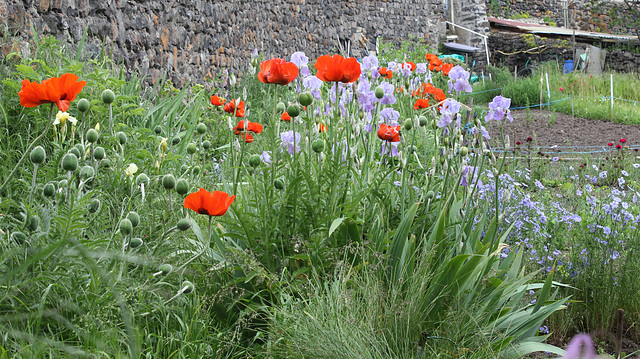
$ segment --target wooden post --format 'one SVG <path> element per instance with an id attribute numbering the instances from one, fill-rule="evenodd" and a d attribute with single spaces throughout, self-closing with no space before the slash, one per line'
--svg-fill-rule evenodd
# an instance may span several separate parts
<path id="1" fill-rule="evenodd" d="M 514 78 L 516 82 L 517 80 L 518 67 L 516 63 L 514 71 Z"/>

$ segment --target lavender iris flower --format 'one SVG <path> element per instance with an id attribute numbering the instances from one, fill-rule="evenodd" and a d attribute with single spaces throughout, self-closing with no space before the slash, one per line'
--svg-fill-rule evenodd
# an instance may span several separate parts
<path id="1" fill-rule="evenodd" d="M 321 98 L 321 93 L 320 89 L 323 82 L 318 78 L 315 76 L 306 76 L 303 80 L 303 86 L 304 86 L 306 90 L 310 91 L 310 92 L 315 99 L 320 100 Z"/>
<path id="2" fill-rule="evenodd" d="M 493 100 L 489 105 L 489 109 L 490 109 L 489 113 L 485 117 L 485 121 L 487 122 L 491 120 L 500 121 L 504 118 L 505 114 L 512 124 L 513 120 L 509 108 L 510 107 L 511 99 L 498 95 Z"/>
<path id="3" fill-rule="evenodd" d="M 260 156 L 261 159 L 264 163 L 269 164 L 271 163 L 271 156 L 270 151 L 263 151 L 263 152 Z"/>
<path id="4" fill-rule="evenodd" d="M 384 109 L 380 111 L 380 116 L 384 121 L 387 125 L 394 126 L 395 126 L 399 125 L 398 120 L 400 115 L 398 111 L 394 110 L 391 108 L 384 108 Z"/>
<path id="5" fill-rule="evenodd" d="M 295 153 L 300 152 L 299 141 L 300 143 L 301 136 L 299 133 L 291 131 L 288 131 L 281 133 L 281 137 L 282 145 L 291 154 Z"/>
<path id="6" fill-rule="evenodd" d="M 361 68 L 362 72 L 369 70 L 377 69 L 379 66 L 378 58 L 374 55 L 370 55 L 363 58 Z"/>
<path id="7" fill-rule="evenodd" d="M 471 74 L 462 67 L 458 65 L 452 68 L 449 73 L 449 77 L 450 79 L 448 83 L 449 93 L 452 93 L 453 90 L 460 92 L 464 91 L 469 93 L 472 92 L 472 88 L 468 81 Z"/>
<path id="8" fill-rule="evenodd" d="M 440 108 L 440 113 L 443 115 L 437 123 L 437 126 L 441 128 L 449 126 L 453 121 L 454 116 L 457 115 L 457 126 L 460 127 L 460 123 L 461 119 L 459 113 L 461 106 L 459 102 L 454 99 L 446 99 Z"/>
<path id="9" fill-rule="evenodd" d="M 426 74 L 427 72 L 427 64 L 425 63 L 419 63 L 416 65 L 416 69 L 415 72 L 421 74 Z"/>
<path id="10" fill-rule="evenodd" d="M 383 88 L 384 92 L 384 96 L 383 97 L 380 101 L 380 103 L 384 105 L 389 104 L 395 104 L 396 100 L 396 99 L 394 95 L 395 87 L 391 84 L 385 81 L 378 85 Z"/>
<path id="11" fill-rule="evenodd" d="M 299 69 L 304 66 L 308 65 L 309 58 L 306 56 L 304 52 L 298 51 L 300 52 L 296 52 L 291 55 L 291 62 L 293 62 Z"/>

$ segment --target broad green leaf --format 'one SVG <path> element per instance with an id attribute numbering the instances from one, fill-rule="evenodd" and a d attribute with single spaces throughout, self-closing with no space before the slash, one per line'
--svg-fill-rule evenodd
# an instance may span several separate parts
<path id="1" fill-rule="evenodd" d="M 347 217 L 342 217 L 334 219 L 329 229 L 328 236 L 328 237 L 332 235 L 332 234 L 340 225 L 346 218 Z"/>

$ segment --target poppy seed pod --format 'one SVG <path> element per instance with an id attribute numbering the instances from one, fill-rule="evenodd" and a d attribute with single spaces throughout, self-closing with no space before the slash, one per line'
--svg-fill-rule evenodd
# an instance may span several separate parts
<path id="1" fill-rule="evenodd" d="M 32 163 L 37 164 L 42 164 L 46 159 L 46 153 L 43 147 L 41 146 L 37 146 L 31 151 L 30 155 L 30 159 Z"/>
<path id="2" fill-rule="evenodd" d="M 185 218 L 182 218 L 184 219 L 180 219 L 177 223 L 176 226 L 180 231 L 184 231 L 188 230 L 191 226 L 191 223 L 189 219 Z"/>
<path id="3" fill-rule="evenodd" d="M 98 211 L 100 209 L 101 203 L 99 199 L 93 199 L 91 203 L 88 206 L 88 210 L 90 213 L 94 213 Z"/>
<path id="4" fill-rule="evenodd" d="M 25 243 L 27 239 L 27 236 L 22 232 L 18 231 L 11 233 L 11 237 L 17 244 L 21 244 L 20 245 Z"/>
<path id="5" fill-rule="evenodd" d="M 413 120 L 411 119 L 406 119 L 404 122 L 403 126 L 406 131 L 408 131 L 412 129 L 413 127 Z"/>
<path id="6" fill-rule="evenodd" d="M 91 143 L 96 143 L 99 137 L 99 136 L 98 132 L 94 129 L 89 129 L 86 134 L 87 141 Z"/>
<path id="7" fill-rule="evenodd" d="M 381 87 L 379 86 L 375 88 L 375 97 L 378 99 L 382 99 L 384 96 L 384 89 Z"/>
<path id="8" fill-rule="evenodd" d="M 148 184 L 150 180 L 148 176 L 144 173 L 140 173 L 136 178 L 136 184 L 139 185 L 142 183 L 147 184 Z"/>
<path id="9" fill-rule="evenodd" d="M 204 150 L 209 150 L 211 147 L 211 142 L 208 140 L 206 140 L 202 142 L 202 146 Z"/>
<path id="10" fill-rule="evenodd" d="M 429 199 L 430 199 L 434 198 L 435 194 L 433 190 L 432 192 L 431 190 L 426 193 L 426 198 Z"/>
<path id="11" fill-rule="evenodd" d="M 158 269 L 163 275 L 167 275 L 172 272 L 173 268 L 172 265 L 168 264 L 163 264 L 159 266 Z"/>
<path id="12" fill-rule="evenodd" d="M 126 218 L 130 220 L 131 223 L 134 228 L 138 226 L 140 223 L 140 218 L 136 211 L 132 211 L 127 214 Z"/>
<path id="13" fill-rule="evenodd" d="M 423 127 L 427 125 L 428 123 L 428 121 L 426 117 L 424 116 L 420 116 L 419 119 L 419 123 L 421 127 Z"/>
<path id="14" fill-rule="evenodd" d="M 99 164 L 99 167 L 104 168 L 110 168 L 111 166 L 111 162 L 108 158 L 104 158 L 106 159 L 101 160 Z"/>
<path id="15" fill-rule="evenodd" d="M 285 110 L 285 104 L 282 102 L 281 102 L 276 105 L 276 113 L 283 113 Z"/>
<path id="16" fill-rule="evenodd" d="M 203 134 L 207 132 L 207 126 L 203 123 L 198 123 L 196 127 L 196 129 L 197 133 L 202 135 Z"/>
<path id="17" fill-rule="evenodd" d="M 116 135 L 116 137 L 118 141 L 121 145 L 125 145 L 126 144 L 128 139 L 126 134 L 123 132 L 118 132 Z"/>
<path id="18" fill-rule="evenodd" d="M 279 190 L 285 189 L 284 188 L 284 182 L 280 179 L 275 179 L 274 182 L 274 187 Z"/>
<path id="19" fill-rule="evenodd" d="M 143 245 L 143 243 L 144 243 L 142 239 L 138 237 L 135 237 L 131 239 L 129 244 L 131 248 L 137 248 Z"/>
<path id="20" fill-rule="evenodd" d="M 258 154 L 254 154 L 249 157 L 249 165 L 254 168 L 259 166 L 261 163 L 262 162 L 260 157 Z"/>
<path id="21" fill-rule="evenodd" d="M 162 127 L 159 125 L 158 125 L 154 127 L 154 132 L 158 135 L 160 135 L 162 132 Z"/>
<path id="22" fill-rule="evenodd" d="M 194 143 L 189 143 L 187 146 L 187 153 L 189 154 L 193 154 L 197 151 L 197 147 L 196 146 Z"/>
<path id="23" fill-rule="evenodd" d="M 36 216 L 30 218 L 28 223 L 27 228 L 31 231 L 36 231 L 39 225 L 39 221 L 38 217 L 34 217 Z"/>
<path id="24" fill-rule="evenodd" d="M 131 221 L 128 219 L 126 218 L 120 221 L 119 229 L 120 233 L 126 236 L 127 235 L 131 233 L 133 228 Z"/>
<path id="25" fill-rule="evenodd" d="M 297 117 L 298 116 L 300 112 L 300 108 L 299 105 L 295 104 L 292 104 L 287 107 L 287 113 L 293 118 Z"/>
<path id="26" fill-rule="evenodd" d="M 46 183 L 43 189 L 43 195 L 47 197 L 50 197 L 54 195 L 55 193 L 55 185 L 52 183 Z"/>
<path id="27" fill-rule="evenodd" d="M 80 178 L 84 181 L 94 176 L 95 172 L 93 167 L 86 165 L 88 166 L 83 166 L 80 171 Z"/>
<path id="28" fill-rule="evenodd" d="M 313 97 L 310 92 L 306 91 L 300 94 L 298 99 L 299 103 L 303 106 L 307 106 L 311 105 L 313 101 Z"/>
<path id="29" fill-rule="evenodd" d="M 176 186 L 176 192 L 181 195 L 188 193 L 189 189 L 189 184 L 186 179 L 182 178 L 181 178 L 177 181 Z"/>
<path id="30" fill-rule="evenodd" d="M 101 94 L 101 98 L 104 104 L 109 104 L 113 103 L 115 99 L 115 95 L 114 92 L 109 89 L 105 89 Z"/>
<path id="31" fill-rule="evenodd" d="M 81 152 L 78 148 L 74 147 L 70 149 L 68 153 L 73 154 L 77 157 L 79 158 L 81 156 Z"/>
<path id="32" fill-rule="evenodd" d="M 91 105 L 90 106 L 90 102 L 86 99 L 83 98 L 78 101 L 77 107 L 80 112 L 85 112 L 89 110 Z"/>
<path id="33" fill-rule="evenodd" d="M 460 148 L 460 155 L 465 156 L 467 156 L 469 152 L 469 149 L 467 147 L 463 146 L 461 147 Z"/>
<path id="34" fill-rule="evenodd" d="M 192 174 L 194 175 L 198 175 L 200 173 L 201 169 L 201 167 L 196 165 L 192 169 Z"/>
<path id="35" fill-rule="evenodd" d="M 187 164 L 183 164 L 180 168 L 180 173 L 184 173 L 183 174 L 187 172 L 189 168 Z"/>
<path id="36" fill-rule="evenodd" d="M 194 291 L 195 287 L 193 283 L 189 281 L 184 281 L 182 284 L 182 292 L 186 294 L 192 293 Z"/>
<path id="37" fill-rule="evenodd" d="M 312 142 L 312 150 L 317 153 L 321 153 L 324 149 L 324 144 L 325 146 L 324 140 L 320 139 L 316 139 L 316 140 Z"/>
<path id="38" fill-rule="evenodd" d="M 62 162 L 62 167 L 64 170 L 72 172 L 76 170 L 78 166 L 78 158 L 75 154 L 71 153 L 68 153 L 63 157 Z"/>
<path id="39" fill-rule="evenodd" d="M 182 140 L 178 137 L 174 137 L 173 139 L 172 137 L 172 145 L 178 145 L 181 141 Z"/>
<path id="40" fill-rule="evenodd" d="M 93 154 L 94 158 L 98 160 L 102 160 L 105 156 L 105 152 L 104 148 L 100 147 L 96 147 L 94 150 Z"/>
<path id="41" fill-rule="evenodd" d="M 162 184 L 164 188 L 170 190 L 176 187 L 176 180 L 174 176 L 172 174 L 168 174 L 164 176 L 162 180 Z"/>

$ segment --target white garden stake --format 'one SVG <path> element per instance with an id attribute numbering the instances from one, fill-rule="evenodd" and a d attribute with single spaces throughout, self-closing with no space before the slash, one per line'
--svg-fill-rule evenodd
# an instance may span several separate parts
<path id="1" fill-rule="evenodd" d="M 610 83 L 611 109 L 611 117 L 613 121 L 613 111 L 614 101 L 613 84 L 613 74 L 611 74 L 610 77 Z"/>
<path id="2" fill-rule="evenodd" d="M 549 82 L 548 77 L 548 73 L 545 73 L 546 83 L 547 87 L 548 101 L 548 109 L 550 110 L 551 99 L 550 90 Z"/>

